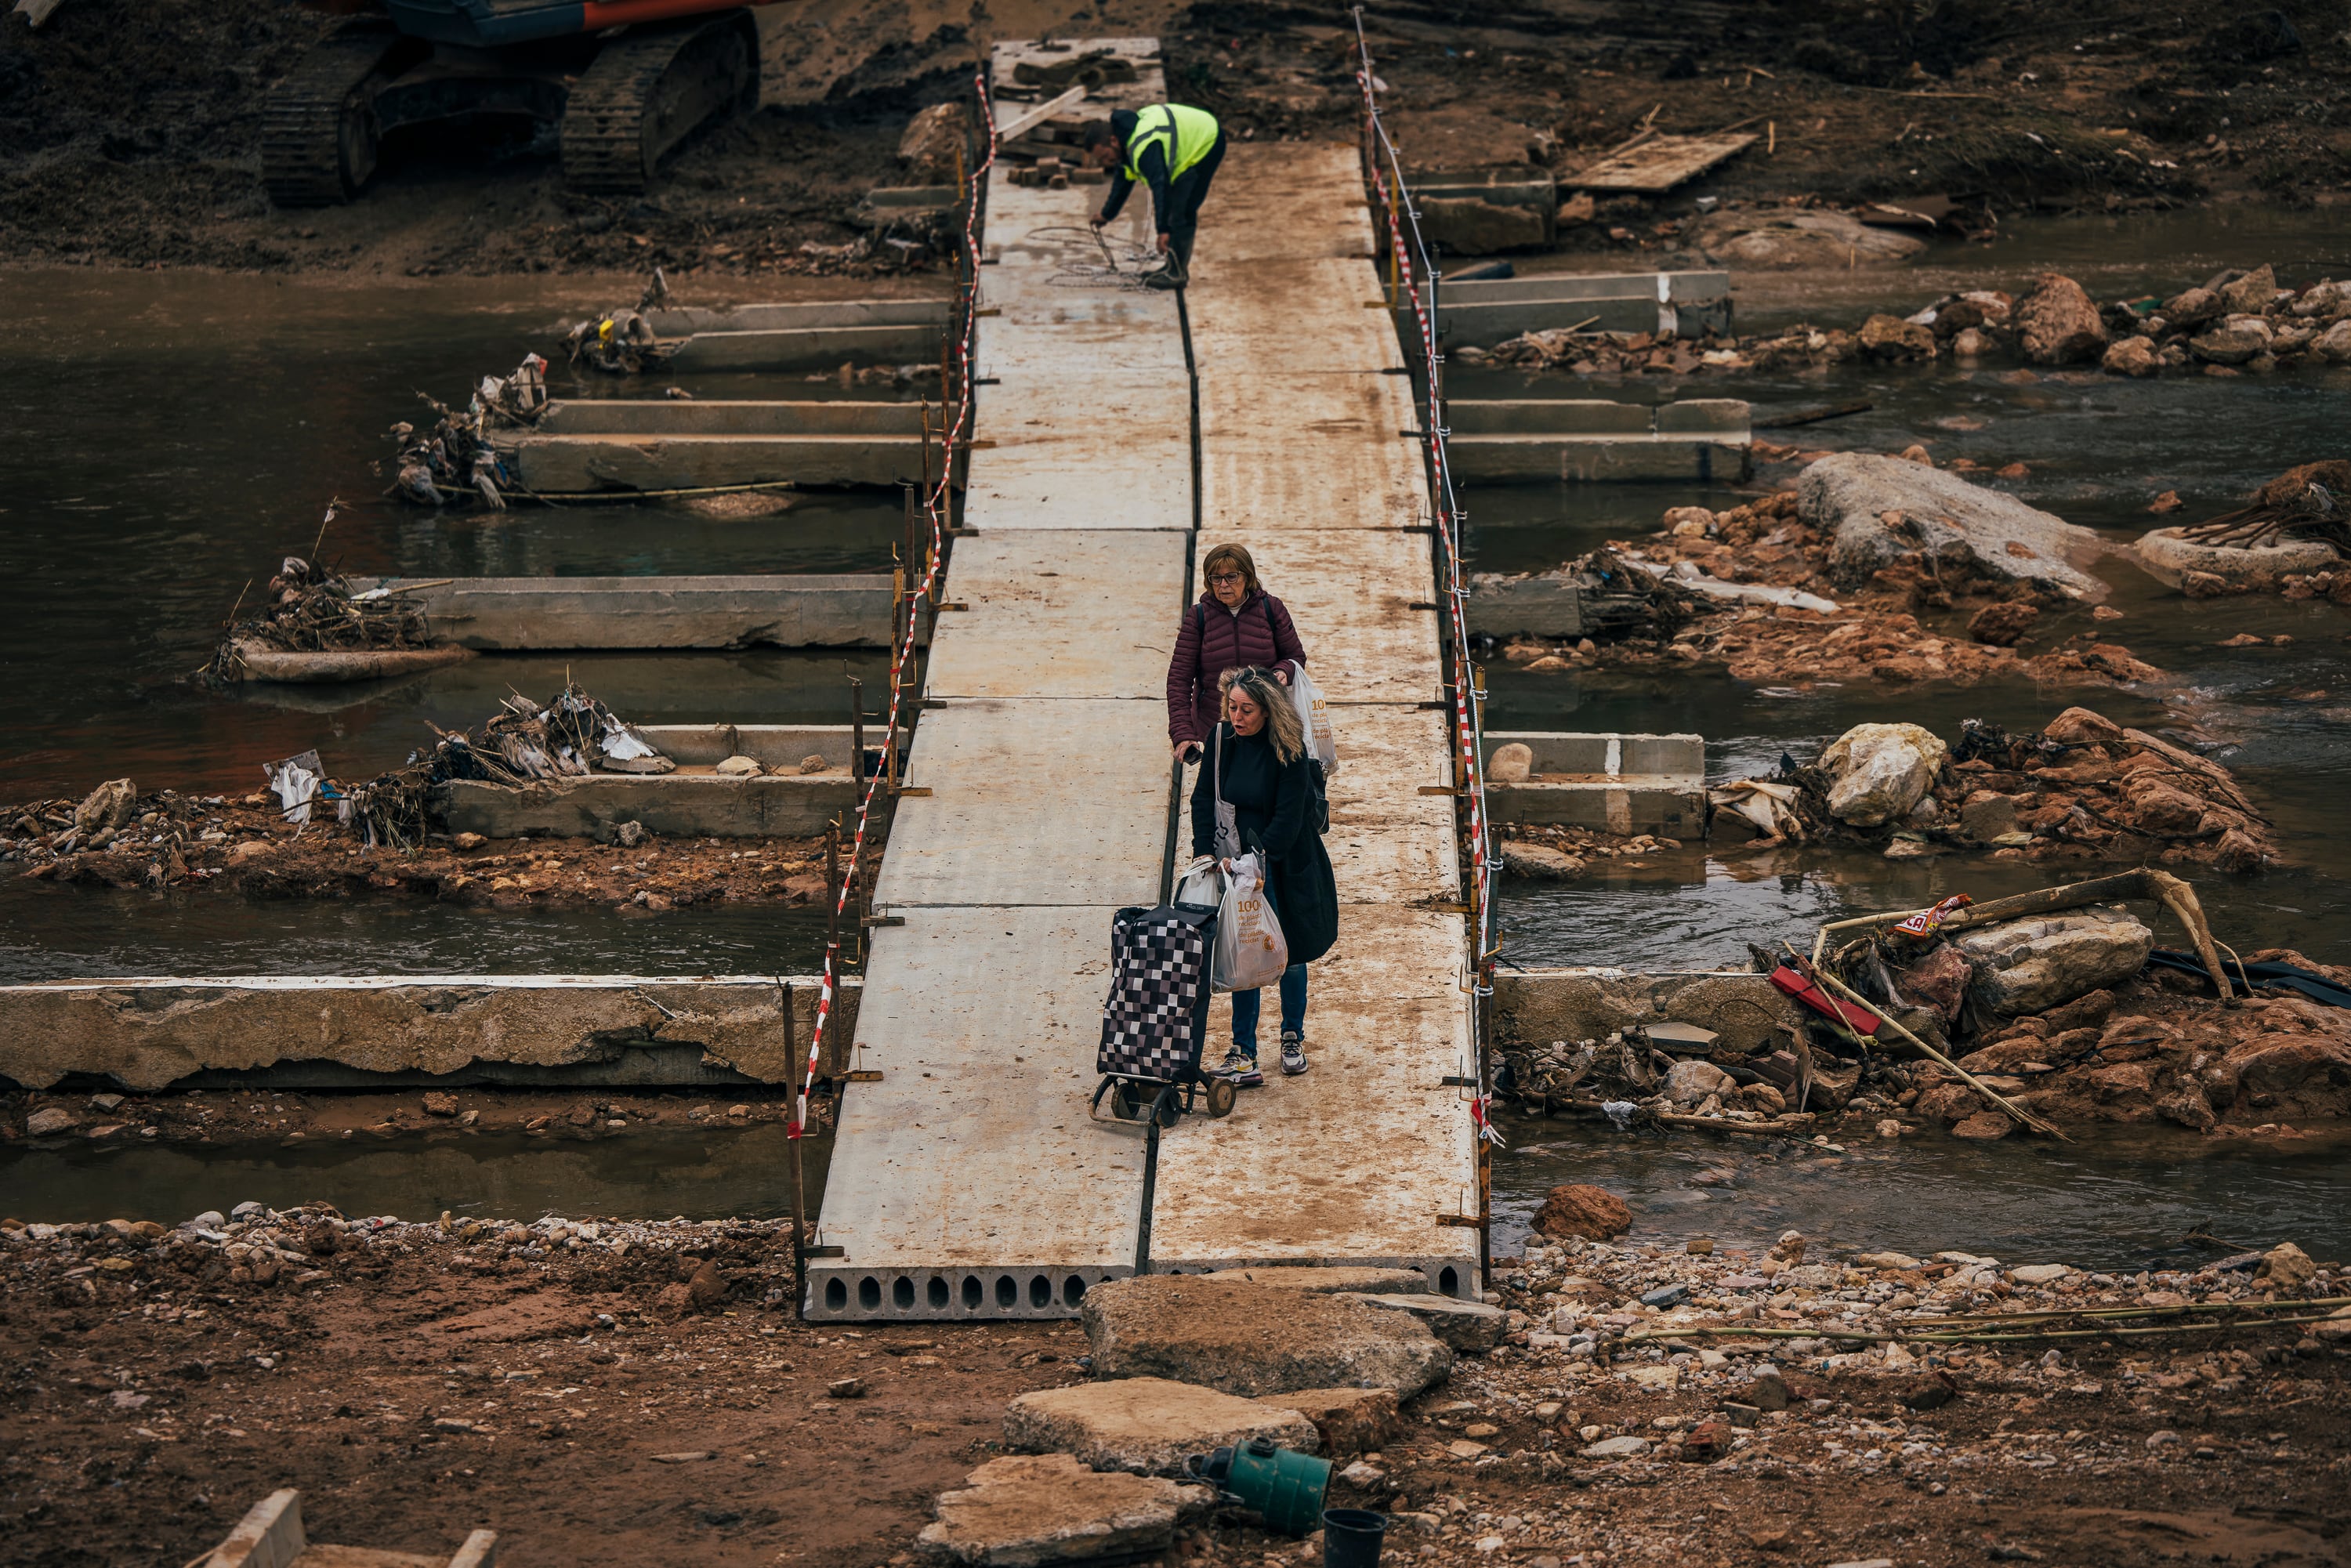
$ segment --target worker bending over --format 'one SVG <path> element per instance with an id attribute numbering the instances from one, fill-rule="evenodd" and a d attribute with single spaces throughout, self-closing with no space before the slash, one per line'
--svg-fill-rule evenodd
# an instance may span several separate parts
<path id="1" fill-rule="evenodd" d="M 1117 218 L 1134 183 L 1146 183 L 1152 192 L 1158 252 L 1169 260 L 1144 279 L 1146 287 L 1178 288 L 1186 281 L 1199 212 L 1225 150 L 1226 138 L 1215 118 L 1205 110 L 1182 105 L 1157 104 L 1136 110 L 1113 110 L 1107 122 L 1095 121 L 1087 128 L 1084 147 L 1090 162 L 1112 172 L 1104 207 L 1092 222 L 1097 228 Z"/>

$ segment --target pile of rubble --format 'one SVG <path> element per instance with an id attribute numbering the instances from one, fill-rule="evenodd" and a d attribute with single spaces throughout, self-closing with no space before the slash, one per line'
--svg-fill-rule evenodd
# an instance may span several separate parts
<path id="1" fill-rule="evenodd" d="M 569 364 L 612 375 L 633 375 L 667 365 L 677 343 L 660 339 L 645 313 L 669 305 L 670 295 L 664 269 L 657 267 L 632 308 L 618 308 L 597 313 L 570 326 L 561 340 Z"/>
<path id="2" fill-rule="evenodd" d="M 462 411 L 421 392 L 417 394 L 437 416 L 434 425 L 423 431 L 405 421 L 392 425 L 389 434 L 395 445 L 395 478 L 384 494 L 413 504 L 442 507 L 469 505 L 477 500 L 493 510 L 507 508 L 506 491 L 520 488 L 491 442 L 494 429 L 535 426 L 548 405 L 545 360 L 532 352 L 507 377 L 484 376 Z"/>

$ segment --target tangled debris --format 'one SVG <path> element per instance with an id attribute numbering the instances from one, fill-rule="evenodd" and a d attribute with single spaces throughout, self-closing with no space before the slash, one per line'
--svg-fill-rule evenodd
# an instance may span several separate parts
<path id="1" fill-rule="evenodd" d="M 613 375 L 635 375 L 667 364 L 677 344 L 659 339 L 644 313 L 669 305 L 669 290 L 663 268 L 656 267 L 633 308 L 601 312 L 574 325 L 562 339 L 569 364 Z"/>
<path id="2" fill-rule="evenodd" d="M 2248 506 L 2178 530 L 2180 538 L 2202 544 L 2250 549 L 2287 536 L 2322 540 L 2336 548 L 2338 554 L 2351 552 L 2351 462 L 2335 459 L 2297 465 L 2256 489 Z"/>
<path id="3" fill-rule="evenodd" d="M 433 644 L 431 627 L 422 606 L 405 596 L 413 584 L 396 591 L 380 588 L 355 593 L 344 575 L 299 557 L 287 556 L 265 589 L 260 606 L 254 614 L 232 622 L 197 679 L 215 683 L 235 682 L 245 676 L 246 651 L 261 649 L 289 653 L 316 653 L 418 649 Z"/>
<path id="4" fill-rule="evenodd" d="M 457 778 L 519 787 L 536 780 L 584 776 L 595 771 L 655 775 L 673 772 L 676 765 L 579 684 L 571 683 L 542 706 L 517 693 L 503 700 L 499 711 L 478 727 L 478 741 L 465 733 L 434 729 L 439 743 L 412 758 L 411 767 L 423 766 L 433 784 Z"/>
<path id="5" fill-rule="evenodd" d="M 534 426 L 547 407 L 546 361 L 530 352 L 508 377 L 484 377 L 463 411 L 455 410 L 421 392 L 415 394 L 439 416 L 434 427 L 422 433 L 407 422 L 396 423 L 389 431 L 396 445 L 396 479 L 384 493 L 417 504 L 439 507 L 470 504 L 475 499 L 493 509 L 506 509 L 505 489 L 520 487 L 491 444 L 490 433 L 497 428 Z"/>

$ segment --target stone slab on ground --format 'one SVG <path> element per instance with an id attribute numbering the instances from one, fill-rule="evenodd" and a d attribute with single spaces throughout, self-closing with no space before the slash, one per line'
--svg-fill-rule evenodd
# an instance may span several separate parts
<path id="1" fill-rule="evenodd" d="M 1203 1276 L 1152 1275 L 1108 1282 L 1087 1292 L 1081 1313 L 1098 1376 L 1158 1376 L 1258 1398 L 1300 1389 L 1342 1386 L 1385 1387 L 1406 1398 L 1443 1380 L 1452 1367 L 1455 1354 L 1414 1316 L 1346 1298 Z"/>
<path id="2" fill-rule="evenodd" d="M 1155 1377 L 1135 1377 L 1035 1391 L 1017 1396 L 1005 1410 L 1004 1431 L 1007 1447 L 1020 1452 L 1070 1454 L 1096 1469 L 1181 1477 L 1186 1458 L 1264 1437 L 1290 1448 L 1311 1453 L 1321 1448 L 1320 1427 L 1309 1415 L 1284 1403 L 1255 1401 L 1199 1385 Z"/>
<path id="3" fill-rule="evenodd" d="M 935 1562 L 971 1564 L 976 1568 L 1041 1568 L 1045 1564 L 1118 1560 L 1163 1550 L 1171 1544 L 1176 1524 L 1189 1511 L 1209 1507 L 1214 1496 L 1207 1488 L 1123 1473 L 1096 1473 L 1070 1455 L 1055 1454 L 998 1458 L 971 1472 L 965 1490 L 945 1492 L 935 1501 L 936 1521 L 923 1531 L 916 1544 Z"/>
<path id="4" fill-rule="evenodd" d="M 1441 1341 L 1460 1354 L 1481 1354 L 1499 1343 L 1506 1330 L 1506 1312 L 1495 1306 L 1433 1294 L 1364 1294 L 1351 1297 L 1378 1310 L 1407 1313 L 1426 1325 Z"/>
<path id="5" fill-rule="evenodd" d="M 1402 1425 L 1397 1396 L 1393 1389 L 1342 1388 L 1296 1390 L 1259 1402 L 1295 1410 L 1312 1422 L 1321 1438 L 1321 1454 L 1335 1460 L 1348 1456 L 1377 1451 L 1402 1434 Z"/>
<path id="6" fill-rule="evenodd" d="M 1417 1270 L 1362 1266 L 1274 1266 L 1213 1270 L 1205 1277 L 1218 1281 L 1234 1281 L 1321 1293 L 1360 1292 L 1390 1295 L 1425 1294 L 1429 1289 L 1425 1276 Z"/>
<path id="7" fill-rule="evenodd" d="M 1858 580 L 1900 560 L 1924 561 L 1955 557 L 1970 561 L 1991 579 L 2037 583 L 2074 600 L 2094 601 L 2106 597 L 2106 585 L 2070 564 L 2070 558 L 2089 559 L 2100 547 L 2096 534 L 1997 491 L 1975 486 L 1958 475 L 1894 456 L 1849 451 L 1823 458 L 1805 468 L 1798 480 L 1801 516 L 1830 538 L 1833 572 L 1844 580 Z"/>

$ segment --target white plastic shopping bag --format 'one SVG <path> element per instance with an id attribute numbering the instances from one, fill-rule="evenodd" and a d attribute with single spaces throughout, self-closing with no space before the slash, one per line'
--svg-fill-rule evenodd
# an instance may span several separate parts
<path id="1" fill-rule="evenodd" d="M 1251 853 L 1234 861 L 1227 883 L 1217 932 L 1212 975 L 1213 989 L 1225 992 L 1255 990 L 1277 982 L 1288 967 L 1287 943 L 1264 891 L 1260 862 Z"/>
<path id="2" fill-rule="evenodd" d="M 1325 696 L 1302 666 L 1293 663 L 1289 691 L 1301 725 L 1309 756 L 1321 764 L 1326 777 L 1335 773 L 1337 762 L 1334 734 Z"/>
<path id="3" fill-rule="evenodd" d="M 1175 904 L 1197 908 L 1219 908 L 1223 903 L 1224 877 L 1215 856 L 1200 856 L 1186 867 L 1177 884 L 1174 900 Z"/>

